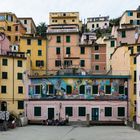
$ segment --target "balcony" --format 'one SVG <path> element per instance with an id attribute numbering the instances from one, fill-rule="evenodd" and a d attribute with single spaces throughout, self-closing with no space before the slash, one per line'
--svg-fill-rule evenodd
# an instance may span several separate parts
<path id="1" fill-rule="evenodd" d="M 78 33 L 79 31 L 79 29 L 48 29 L 47 31 L 48 35 L 50 33 Z"/>

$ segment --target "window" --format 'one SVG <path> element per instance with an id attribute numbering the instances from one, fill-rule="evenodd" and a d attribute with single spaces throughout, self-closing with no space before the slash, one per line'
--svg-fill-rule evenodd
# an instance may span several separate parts
<path id="1" fill-rule="evenodd" d="M 128 12 L 128 16 L 133 16 L 133 12 L 129 11 Z"/>
<path id="2" fill-rule="evenodd" d="M 74 18 L 72 21 L 73 22 L 75 22 Z"/>
<path id="3" fill-rule="evenodd" d="M 105 116 L 107 117 L 111 117 L 112 115 L 112 107 L 105 107 Z"/>
<path id="4" fill-rule="evenodd" d="M 57 36 L 56 40 L 57 38 L 56 42 L 59 43 L 61 42 L 61 36 Z"/>
<path id="5" fill-rule="evenodd" d="M 94 95 L 98 94 L 98 85 L 94 85 L 92 86 L 93 90 L 92 89 L 93 93 L 94 94 L 96 94 Z"/>
<path id="6" fill-rule="evenodd" d="M 111 42 L 111 47 L 114 47 L 115 45 L 115 41 L 113 39 Z"/>
<path id="7" fill-rule="evenodd" d="M 85 94 L 85 85 L 81 85 L 80 88 L 80 94 Z"/>
<path id="8" fill-rule="evenodd" d="M 1 93 L 6 93 L 7 91 L 7 90 L 6 86 L 1 86 Z"/>
<path id="9" fill-rule="evenodd" d="M 80 65 L 81 67 L 85 67 L 85 60 L 80 60 Z"/>
<path id="10" fill-rule="evenodd" d="M 126 36 L 126 32 L 124 31 L 123 30 L 121 36 L 122 34 L 122 38 L 125 38 Z"/>
<path id="11" fill-rule="evenodd" d="M 17 78 L 18 80 L 22 80 L 22 73 L 17 73 Z"/>
<path id="12" fill-rule="evenodd" d="M 18 26 L 15 26 L 15 31 L 18 31 Z"/>
<path id="13" fill-rule="evenodd" d="M 11 31 L 11 26 L 7 26 L 7 31 Z"/>
<path id="14" fill-rule="evenodd" d="M 65 107 L 65 115 L 72 116 L 73 116 L 73 108 L 71 107 Z"/>
<path id="15" fill-rule="evenodd" d="M 8 76 L 7 72 L 2 72 L 2 79 L 7 79 L 8 77 Z"/>
<path id="16" fill-rule="evenodd" d="M 27 45 L 31 45 L 31 39 L 27 39 Z"/>
<path id="17" fill-rule="evenodd" d="M 54 92 L 54 85 L 49 85 L 49 94 L 53 94 Z"/>
<path id="18" fill-rule="evenodd" d="M 42 60 L 36 60 L 36 67 L 43 67 L 44 65 L 44 61 Z"/>
<path id="19" fill-rule="evenodd" d="M 137 18 L 140 18 L 140 12 L 138 13 L 137 14 Z"/>
<path id="20" fill-rule="evenodd" d="M 15 36 L 15 41 L 18 41 L 18 36 Z"/>
<path id="21" fill-rule="evenodd" d="M 24 24 L 27 24 L 27 20 L 24 20 Z"/>
<path id="22" fill-rule="evenodd" d="M 22 86 L 18 86 L 18 93 L 21 94 L 23 93 L 23 87 Z"/>
<path id="23" fill-rule="evenodd" d="M 64 62 L 64 66 L 71 66 L 72 64 L 72 60 L 65 60 Z"/>
<path id="24" fill-rule="evenodd" d="M 42 50 L 38 50 L 38 56 L 42 56 Z"/>
<path id="25" fill-rule="evenodd" d="M 70 49 L 70 47 L 66 47 L 66 54 L 71 54 Z"/>
<path id="26" fill-rule="evenodd" d="M 2 59 L 2 64 L 3 66 L 7 66 L 8 64 L 8 60 L 6 59 Z"/>
<path id="27" fill-rule="evenodd" d="M 110 85 L 106 85 L 106 94 L 111 94 L 111 86 Z"/>
<path id="28" fill-rule="evenodd" d="M 60 47 L 57 47 L 56 50 L 56 54 L 60 54 Z"/>
<path id="29" fill-rule="evenodd" d="M 140 52 L 140 46 L 137 46 L 137 52 Z"/>
<path id="30" fill-rule="evenodd" d="M 97 54 L 95 54 L 95 60 L 99 60 L 99 55 Z"/>
<path id="31" fill-rule="evenodd" d="M 34 107 L 34 116 L 41 116 L 41 107 Z"/>
<path id="32" fill-rule="evenodd" d="M 95 45 L 95 49 L 94 47 L 95 51 L 99 50 L 99 46 L 97 45 Z"/>
<path id="33" fill-rule="evenodd" d="M 94 28 L 94 24 L 92 24 L 92 28 Z"/>
<path id="34" fill-rule="evenodd" d="M 133 20 L 130 20 L 130 24 L 133 24 Z"/>
<path id="35" fill-rule="evenodd" d="M 136 95 L 136 84 L 134 84 L 134 95 Z"/>
<path id="36" fill-rule="evenodd" d="M 86 116 L 86 108 L 84 107 L 80 107 L 79 106 L 78 111 L 79 116 Z"/>
<path id="37" fill-rule="evenodd" d="M 38 39 L 38 46 L 41 46 L 42 44 L 42 40 Z"/>
<path id="38" fill-rule="evenodd" d="M 71 41 L 70 36 L 66 36 L 66 42 L 69 43 L 70 43 L 70 39 Z"/>
<path id="39" fill-rule="evenodd" d="M 22 67 L 22 60 L 18 60 L 17 63 L 17 67 Z"/>
<path id="40" fill-rule="evenodd" d="M 99 24 L 96 24 L 97 29 L 99 26 Z"/>
<path id="41" fill-rule="evenodd" d="M 124 94 L 124 86 L 119 86 L 119 94 Z"/>
<path id="42" fill-rule="evenodd" d="M 31 56 L 31 50 L 27 50 L 27 54 L 30 54 Z"/>
<path id="43" fill-rule="evenodd" d="M 67 85 L 66 88 L 66 92 L 67 94 L 71 94 L 72 92 L 72 87 L 69 85 Z"/>
<path id="44" fill-rule="evenodd" d="M 24 101 L 18 101 L 18 109 L 24 109 Z"/>
<path id="45" fill-rule="evenodd" d="M 57 67 L 61 66 L 61 60 L 55 60 L 55 66 Z"/>
<path id="46" fill-rule="evenodd" d="M 66 20 L 63 20 L 63 23 L 66 23 Z"/>
<path id="47" fill-rule="evenodd" d="M 118 116 L 120 117 L 124 117 L 125 115 L 125 107 L 118 107 Z"/>
<path id="48" fill-rule="evenodd" d="M 134 82 L 136 82 L 136 71 L 134 71 Z"/>
<path id="49" fill-rule="evenodd" d="M 134 62 L 132 63 L 136 64 L 136 57 L 134 57 Z"/>
<path id="50" fill-rule="evenodd" d="M 100 70 L 99 69 L 99 65 L 96 65 L 95 68 L 96 71 Z"/>
<path id="51" fill-rule="evenodd" d="M 80 49 L 80 53 L 83 54 L 85 54 L 85 47 L 81 47 Z"/>
<path id="52" fill-rule="evenodd" d="M 35 94 L 40 94 L 41 92 L 41 85 L 36 85 L 35 88 Z"/>

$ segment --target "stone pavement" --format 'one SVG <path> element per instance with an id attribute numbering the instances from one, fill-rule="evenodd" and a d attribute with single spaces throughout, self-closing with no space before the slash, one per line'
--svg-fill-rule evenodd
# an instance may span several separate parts
<path id="1" fill-rule="evenodd" d="M 136 140 L 140 139 L 140 131 L 134 130 L 131 128 L 123 126 L 97 126 L 89 127 L 71 126 L 41 126 L 34 125 L 30 126 L 21 127 L 8 131 L 4 132 L 0 132 L 0 140 Z"/>

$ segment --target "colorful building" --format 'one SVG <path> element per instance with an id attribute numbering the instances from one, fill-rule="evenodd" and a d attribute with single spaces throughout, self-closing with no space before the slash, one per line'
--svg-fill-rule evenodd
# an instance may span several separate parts
<path id="1" fill-rule="evenodd" d="M 99 17 L 95 17 L 87 18 L 87 29 L 91 31 L 93 31 L 100 28 L 101 29 L 105 29 L 109 27 L 109 16 L 104 16 L 106 17 L 100 16 Z"/>
<path id="2" fill-rule="evenodd" d="M 22 38 L 21 36 L 20 43 L 20 52 L 24 52 L 30 56 L 31 64 L 31 68 L 33 71 L 35 75 L 36 75 L 41 72 L 43 73 L 41 74 L 45 74 L 46 73 L 47 65 L 47 40 L 46 38 L 38 37 L 31 37 L 23 36 Z"/>
<path id="3" fill-rule="evenodd" d="M 27 100 L 25 104 L 25 111 L 27 116 L 29 120 L 36 120 L 57 119 L 64 118 L 68 115 L 70 121 L 85 121 L 88 113 L 91 121 L 121 121 L 127 119 L 128 112 L 127 108 L 128 102 L 127 103 L 128 95 L 128 88 L 129 76 L 121 76 L 101 75 L 99 76 L 95 75 L 75 76 L 56 76 L 44 77 L 40 76 L 36 77 L 29 75 L 29 79 L 26 83 Z"/>
<path id="4" fill-rule="evenodd" d="M 4 111 L 9 110 L 7 111 L 12 112 L 15 114 L 23 113 L 24 111 L 24 104 L 26 92 L 24 87 L 25 77 L 26 72 L 28 71 L 27 66 L 27 60 L 24 53 L 18 53 L 10 52 L 5 55 L 0 54 L 0 71 L 1 75 L 0 80 L 0 110 Z"/>

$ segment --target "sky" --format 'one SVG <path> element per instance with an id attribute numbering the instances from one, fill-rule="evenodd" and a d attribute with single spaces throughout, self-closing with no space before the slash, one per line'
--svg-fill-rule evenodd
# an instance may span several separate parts
<path id="1" fill-rule="evenodd" d="M 36 24 L 37 25 L 41 22 L 46 22 L 47 25 L 49 22 L 49 12 L 79 12 L 80 14 L 80 19 L 83 21 L 89 17 L 95 17 L 100 15 L 103 16 L 110 16 L 110 18 L 116 18 L 122 15 L 125 10 L 135 10 L 140 4 L 140 0 L 0 0 L 0 12 L 11 12 L 16 14 L 18 18 L 19 17 L 32 17 Z"/>

